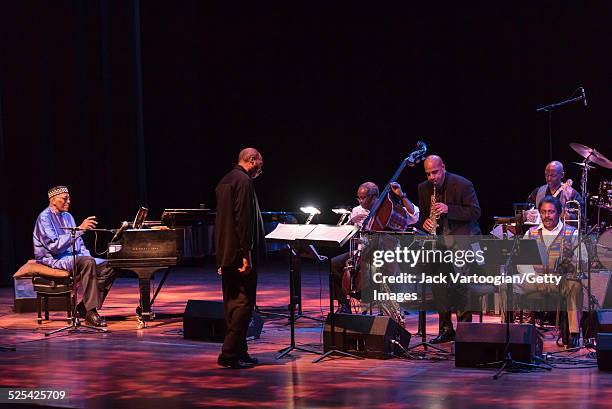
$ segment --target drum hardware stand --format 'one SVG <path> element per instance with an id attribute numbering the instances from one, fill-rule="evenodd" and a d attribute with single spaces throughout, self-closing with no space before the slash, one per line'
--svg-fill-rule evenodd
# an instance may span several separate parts
<path id="1" fill-rule="evenodd" d="M 587 187 L 588 175 L 588 171 L 595 168 L 589 165 L 592 164 L 596 164 L 608 169 L 612 169 L 612 162 L 607 158 L 596 150 L 584 145 L 577 143 L 570 143 L 570 147 L 583 158 L 583 161 L 577 164 L 582 167 L 581 186 L 581 192 L 584 201 L 583 220 L 588 221 L 587 217 L 586 206 L 589 201 L 589 196 Z M 585 232 L 586 230 L 586 222 L 585 224 Z"/>
<path id="2" fill-rule="evenodd" d="M 72 288 L 71 303 L 72 312 L 71 315 L 71 324 L 67 326 L 45 333 L 44 335 L 47 336 L 69 330 L 81 331 L 82 329 L 86 329 L 91 332 L 107 333 L 110 332 L 108 329 L 85 325 L 81 324 L 79 319 L 76 314 L 77 302 L 76 273 L 76 232 L 82 229 L 78 227 L 62 227 L 63 230 L 69 230 L 71 234 L 72 257 L 73 263 L 71 271 Z"/>
<path id="3" fill-rule="evenodd" d="M 588 173 L 591 167 L 589 165 L 589 157 L 586 157 L 583 162 L 584 166 L 582 166 L 581 185 L 581 191 L 582 199 L 584 202 L 584 209 L 581 208 L 579 203 L 577 202 L 581 213 L 578 215 L 583 219 L 581 220 L 587 221 L 587 208 L 586 204 L 588 203 L 589 197 L 587 181 L 588 181 Z M 585 225 L 580 227 L 585 231 L 580 231 L 580 233 L 586 233 L 587 223 L 582 223 Z"/>
<path id="4" fill-rule="evenodd" d="M 587 188 L 588 171 L 592 169 L 591 163 L 596 164 L 608 169 L 612 169 L 612 161 L 594 149 L 590 148 L 587 146 L 576 143 L 571 143 L 570 147 L 584 159 L 579 165 L 582 166 L 581 191 L 584 202 L 584 213 L 581 213 L 583 220 L 587 221 L 587 203 L 589 203 L 589 196 Z M 591 288 L 591 259 L 587 256 L 588 261 L 587 268 L 587 289 L 589 305 L 588 311 L 589 317 L 589 322 L 591 321 L 593 309 L 593 300 Z M 583 236 L 588 237 L 592 230 L 587 233 L 587 228 L 586 223 L 584 223 Z M 601 209 L 598 203 L 598 218 L 596 226 L 600 226 L 600 220 L 599 220 Z"/>

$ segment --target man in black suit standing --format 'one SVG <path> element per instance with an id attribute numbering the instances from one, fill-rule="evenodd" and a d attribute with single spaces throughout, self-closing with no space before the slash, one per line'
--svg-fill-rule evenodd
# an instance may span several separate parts
<path id="1" fill-rule="evenodd" d="M 434 223 L 429 216 L 434 215 L 439 216 L 437 234 L 448 235 L 477 235 L 481 234 L 478 222 L 481 212 L 478 200 L 472 183 L 463 177 L 446 171 L 445 166 L 441 158 L 436 155 L 429 155 L 424 162 L 424 169 L 428 180 L 419 184 L 418 189 L 420 216 L 418 224 L 424 231 L 431 232 Z M 456 285 L 432 284 L 432 292 L 439 316 L 439 335 L 429 342 L 434 343 L 450 342 L 456 338 L 451 319 L 451 309 L 458 306 L 452 304 L 450 297 L 452 290 L 459 290 Z M 457 320 L 464 322 L 471 322 L 472 318 L 471 312 L 457 310 Z M 436 202 L 432 212 L 431 205 L 434 185 L 436 189 Z M 459 294 L 459 298 L 465 294 Z"/>
<path id="2" fill-rule="evenodd" d="M 240 152 L 237 165 L 221 179 L 216 188 L 217 209 L 215 227 L 216 260 L 222 279 L 223 296 L 226 333 L 221 353 L 218 358 L 218 365 L 235 369 L 248 368 L 257 364 L 257 359 L 249 357 L 246 336 L 256 297 L 257 275 L 255 269 L 257 258 L 265 253 L 265 242 L 263 222 L 252 180 L 260 175 L 263 164 L 263 158 L 255 148 L 246 148 Z"/>

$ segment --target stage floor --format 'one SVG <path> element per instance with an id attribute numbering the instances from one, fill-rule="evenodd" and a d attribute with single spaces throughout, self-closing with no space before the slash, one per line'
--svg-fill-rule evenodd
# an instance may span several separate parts
<path id="1" fill-rule="evenodd" d="M 174 269 L 154 306 L 157 318 L 146 328 L 138 330 L 133 308 L 138 304 L 138 286 L 136 278 L 118 278 L 101 312 L 109 321 L 110 334 L 64 334 L 45 337 L 44 332 L 65 326 L 64 312 L 53 312 L 50 321 L 37 326 L 35 313 L 16 314 L 12 312 L 13 288 L 0 288 L 0 345 L 16 345 L 17 352 L 0 352 L 0 386 L 22 388 L 59 388 L 68 390 L 69 398 L 62 402 L 40 402 L 47 406 L 109 408 L 256 407 L 310 408 L 315 407 L 455 408 L 532 407 L 545 405 L 552 408 L 608 408 L 612 399 L 612 373 L 605 373 L 590 365 L 561 365 L 549 372 L 507 373 L 498 380 L 491 379 L 495 370 L 457 369 L 452 360 L 433 361 L 394 359 L 387 360 L 336 358 L 317 364 L 311 362 L 317 355 L 297 351 L 279 360 L 274 359 L 278 350 L 290 343 L 287 319 L 266 319 L 261 339 L 249 342 L 250 353 L 261 361 L 258 367 L 245 370 L 224 369 L 215 365 L 221 344 L 187 340 L 182 337 L 182 314 L 188 299 L 221 300 L 220 279 L 210 266 Z M 288 278 L 284 261 L 276 260 L 263 265 L 259 273 L 258 305 L 265 309 L 281 310 L 288 302 Z M 328 309 L 326 268 L 305 264 L 302 278 L 304 311 L 309 316 L 324 317 Z M 322 351 L 322 323 L 300 318 L 296 325 L 297 344 Z M 428 333 L 437 334 L 437 314 L 429 313 L 427 317 Z M 407 315 L 407 329 L 414 334 L 417 327 L 417 314 Z M 545 351 L 556 351 L 553 334 L 545 336 Z M 499 322 L 499 317 L 487 316 L 486 321 Z M 413 336 L 412 343 L 421 340 Z"/>

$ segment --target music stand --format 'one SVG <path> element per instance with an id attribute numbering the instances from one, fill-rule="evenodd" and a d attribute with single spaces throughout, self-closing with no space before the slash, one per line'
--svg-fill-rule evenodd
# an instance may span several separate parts
<path id="1" fill-rule="evenodd" d="M 510 267 L 519 264 L 526 264 L 535 265 L 542 264 L 545 260 L 545 253 L 542 252 L 542 248 L 536 240 L 530 239 L 523 239 L 518 233 L 513 240 L 484 239 L 480 241 L 480 246 L 485 252 L 487 264 L 501 267 L 506 275 L 511 271 Z M 484 367 L 501 366 L 493 376 L 493 380 L 497 380 L 503 371 L 530 370 L 542 369 L 550 371 L 553 367 L 513 360 L 510 350 L 510 323 L 514 313 L 513 306 L 513 284 L 509 281 L 506 285 L 506 335 L 503 355 L 505 356 L 503 360 L 485 363 L 478 365 L 478 367 Z M 523 218 L 518 217 L 519 225 Z"/>
<path id="2" fill-rule="evenodd" d="M 71 304 L 72 311 L 71 324 L 69 325 L 46 333 L 43 335 L 47 336 L 68 330 L 79 330 L 83 328 L 96 332 L 106 333 L 110 332 L 108 329 L 95 327 L 81 324 L 79 319 L 76 314 L 77 302 L 76 273 L 76 232 L 83 229 L 76 227 L 62 227 L 61 229 L 70 231 L 72 252 L 73 265 L 71 271 L 71 277 L 73 288 L 72 287 Z"/>
<path id="3" fill-rule="evenodd" d="M 303 314 L 301 279 L 301 274 L 302 258 L 305 258 L 315 260 L 319 262 L 323 262 L 327 260 L 327 257 L 319 254 L 315 247 L 311 244 L 305 245 L 296 244 L 295 246 L 289 246 L 290 267 L 291 265 L 294 273 L 292 285 L 294 286 L 294 292 L 295 302 L 297 306 L 297 311 L 296 320 L 302 318 L 313 320 L 313 321 L 324 322 L 324 320 L 316 317 L 311 317 Z"/>
<path id="4" fill-rule="evenodd" d="M 319 352 L 295 345 L 295 326 L 296 316 L 295 311 L 296 299 L 294 281 L 295 283 L 293 259 L 293 248 L 298 238 L 302 238 L 314 230 L 316 225 L 281 224 L 277 225 L 276 229 L 266 236 L 267 240 L 275 242 L 284 243 L 289 246 L 289 317 L 290 331 L 290 344 L 279 351 L 279 355 L 276 356 L 276 359 L 280 359 L 294 350 L 317 354 L 321 354 Z"/>
<path id="5" fill-rule="evenodd" d="M 348 225 L 339 226 L 325 225 L 313 225 L 279 224 L 276 229 L 267 235 L 266 239 L 273 241 L 286 243 L 291 246 L 296 244 L 300 247 L 317 244 L 322 246 L 341 247 L 347 242 L 357 233 L 358 229 L 356 226 Z M 337 349 L 335 345 L 334 310 L 333 306 L 334 298 L 332 282 L 331 258 L 327 257 L 329 269 L 330 295 L 330 309 L 329 316 L 331 327 L 332 344 L 330 350 L 317 359 L 312 362 L 316 363 L 321 361 L 321 360 L 334 354 L 360 359 L 364 359 L 357 356 Z M 279 351 L 280 353 L 275 359 L 281 358 L 295 349 L 306 352 L 320 354 L 322 353 L 301 347 L 295 346 L 295 311 L 293 277 L 293 269 L 290 267 L 290 311 L 291 341 L 290 345 Z"/>
<path id="6" fill-rule="evenodd" d="M 144 207 L 140 207 L 136 214 L 135 218 L 132 224 L 132 228 L 135 229 L 141 229 L 143 226 L 146 219 L 148 213 L 148 209 Z"/>
<path id="7" fill-rule="evenodd" d="M 322 246 L 333 247 L 343 247 L 359 230 L 358 226 L 351 225 L 317 225 L 315 229 L 305 237 L 297 241 L 314 245 L 315 244 Z M 320 357 L 311 362 L 318 363 L 330 356 L 336 355 L 358 359 L 364 359 L 364 358 L 338 349 L 335 343 L 335 329 L 334 292 L 332 273 L 332 265 L 331 258 L 328 256 L 329 280 L 329 290 L 330 310 L 328 316 L 330 324 L 330 330 L 331 344 L 329 350 Z"/>

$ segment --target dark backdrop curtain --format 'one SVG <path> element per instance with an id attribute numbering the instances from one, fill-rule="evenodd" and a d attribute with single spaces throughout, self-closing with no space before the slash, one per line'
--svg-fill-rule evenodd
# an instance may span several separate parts
<path id="1" fill-rule="evenodd" d="M 214 187 L 221 176 L 231 167 L 240 148 L 255 146 L 265 155 L 265 174 L 255 183 L 263 210 L 294 210 L 309 202 L 326 209 L 339 204 L 353 205 L 356 186 L 369 179 L 383 186 L 419 138 L 427 141 L 431 151 L 443 156 L 449 170 L 473 180 L 483 209 L 482 230 L 489 230 L 493 214 L 510 214 L 512 202 L 524 200 L 533 187 L 544 183 L 543 170 L 548 158 L 548 120 L 534 108 L 568 97 L 579 85 L 586 88 L 590 106 L 571 105 L 553 114 L 554 158 L 565 162 L 568 176 L 578 181 L 578 170 L 571 162 L 579 159 L 568 147 L 569 142 L 582 142 L 612 156 L 609 107 L 612 96 L 612 33 L 609 4 L 541 2 L 521 6 L 487 2 L 428 11 L 423 5 L 406 13 L 394 12 L 347 17 L 301 17 L 286 10 L 252 16 L 211 15 L 206 3 L 194 0 L 176 1 L 3 1 L 0 5 L 0 150 L 3 200 L 0 210 L 0 280 L 7 284 L 16 267 L 32 256 L 31 232 L 36 215 L 47 205 L 46 191 L 51 185 L 68 184 L 73 198 L 71 211 L 77 220 L 96 214 L 101 227 L 111 228 L 132 217 L 140 205 L 148 206 L 153 219 L 166 207 L 214 206 Z M 406 170 L 399 181 L 414 199 L 417 183 L 424 179 L 421 167 Z M 609 171 L 600 169 L 592 174 L 590 189 L 596 188 L 599 180 L 612 179 Z M 336 221 L 328 211 L 318 221 Z"/>

